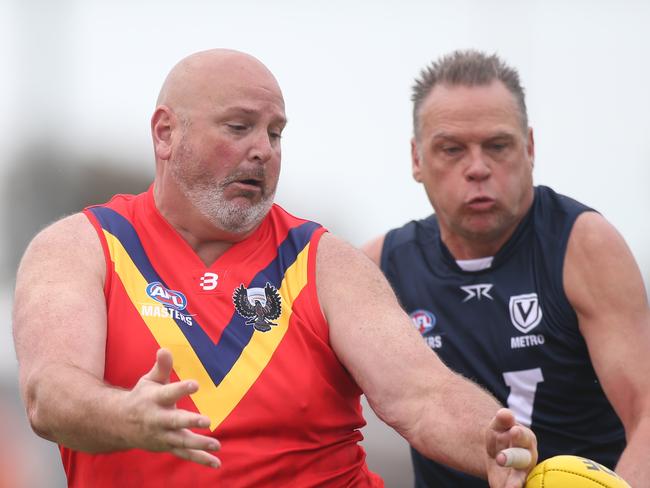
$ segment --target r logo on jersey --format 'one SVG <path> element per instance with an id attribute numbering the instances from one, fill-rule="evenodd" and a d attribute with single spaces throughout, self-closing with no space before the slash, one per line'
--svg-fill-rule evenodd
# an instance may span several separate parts
<path id="1" fill-rule="evenodd" d="M 493 286 L 492 284 L 485 283 L 483 284 L 479 284 L 463 286 L 459 287 L 468 295 L 464 298 L 463 303 L 475 297 L 479 302 L 483 298 L 487 298 L 493 301 L 493 297 L 489 293 Z"/>
<path id="2" fill-rule="evenodd" d="M 542 310 L 536 293 L 531 293 L 510 297 L 509 307 L 511 320 L 514 326 L 523 333 L 527 333 L 538 325 L 542 318 Z"/>

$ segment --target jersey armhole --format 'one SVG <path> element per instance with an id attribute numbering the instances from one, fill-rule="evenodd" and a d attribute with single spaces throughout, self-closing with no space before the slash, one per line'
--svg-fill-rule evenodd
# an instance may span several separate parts
<path id="1" fill-rule="evenodd" d="M 103 233 L 103 229 L 97 219 L 92 212 L 85 208 L 82 213 L 86 216 L 96 232 L 99 240 L 101 244 L 105 262 L 105 267 L 104 292 L 105 298 L 108 298 L 111 285 L 111 279 L 112 275 L 111 271 L 112 267 L 112 262 L 110 257 L 110 253 L 107 242 Z"/>
<path id="2" fill-rule="evenodd" d="M 307 267 L 307 289 L 310 312 L 312 316 L 313 323 L 319 331 L 321 328 L 326 334 L 329 341 L 329 327 L 326 319 L 323 313 L 318 296 L 316 280 L 316 262 L 318 247 L 321 237 L 327 230 L 323 226 L 314 231 L 310 239 L 308 260 Z"/>
<path id="3" fill-rule="evenodd" d="M 388 265 L 390 249 L 395 236 L 396 230 L 394 229 L 387 232 L 384 236 L 381 249 L 380 254 L 379 266 L 382 272 L 386 273 L 388 269 Z"/>
<path id="4" fill-rule="evenodd" d="M 594 210 L 586 209 L 577 213 L 568 226 L 568 230 L 563 233 L 563 237 L 559 243 L 559 250 L 562 258 L 557 261 L 555 272 L 553 274 L 556 278 L 554 284 L 555 293 L 560 300 L 557 304 L 565 317 L 561 321 L 561 323 L 577 323 L 577 315 L 569 299 L 565 289 L 564 278 L 564 272 L 566 261 L 569 241 L 577 220 L 583 213 Z M 579 330 L 571 330 L 570 332 L 576 337 L 581 336 Z"/>

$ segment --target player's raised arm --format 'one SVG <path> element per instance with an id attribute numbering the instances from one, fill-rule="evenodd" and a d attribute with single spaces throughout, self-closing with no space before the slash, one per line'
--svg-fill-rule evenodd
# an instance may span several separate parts
<path id="1" fill-rule="evenodd" d="M 179 456 L 203 464 L 217 466 L 220 461 L 206 450 L 218 450 L 217 440 L 190 432 L 189 427 L 205 427 L 210 420 L 197 414 L 176 409 L 174 405 L 178 399 L 196 391 L 198 385 L 188 381 L 168 384 L 172 365 L 171 354 L 162 350 L 156 358 L 151 358 L 152 370 L 141 378 L 132 390 L 114 388 L 103 381 L 106 337 L 106 309 L 104 291 L 106 264 L 98 237 L 85 215 L 77 214 L 59 221 L 38 234 L 29 246 L 21 263 L 17 277 L 13 318 L 14 337 L 19 364 L 20 387 L 32 428 L 41 436 L 71 448 L 91 452 L 114 451 L 133 447 L 161 451 L 170 451 Z"/>
<path id="2" fill-rule="evenodd" d="M 650 438 L 650 311 L 642 277 L 631 253 L 620 234 L 600 214 L 589 212 L 581 215 L 575 225 L 570 237 L 563 276 L 566 293 L 578 316 L 580 330 L 586 341 L 594 367 L 605 392 L 625 427 L 627 445 L 615 470 L 635 487 L 650 486 L 650 466 L 647 462 Z"/>
<path id="3" fill-rule="evenodd" d="M 493 398 L 475 385 L 447 369 L 436 356 L 429 351 L 399 306 L 392 291 L 376 266 L 359 251 L 331 235 L 325 234 L 320 242 L 317 263 L 317 281 L 319 300 L 330 326 L 330 341 L 340 360 L 348 369 L 367 396 L 369 402 L 379 417 L 394 428 L 416 448 L 427 456 L 462 470 L 484 477 L 489 474 L 493 486 L 522 486 L 527 470 L 504 469 L 497 466 L 496 457 L 501 449 L 517 445 L 531 450 L 533 465 L 537 455 L 534 437 L 528 429 L 515 425 L 513 416 L 507 414 L 498 421 L 492 420 L 500 407 Z"/>

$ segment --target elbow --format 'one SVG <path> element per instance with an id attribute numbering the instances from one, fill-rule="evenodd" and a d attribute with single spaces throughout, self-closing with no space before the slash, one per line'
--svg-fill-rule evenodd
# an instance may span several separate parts
<path id="1" fill-rule="evenodd" d="M 368 397 L 368 402 L 378 418 L 391 427 L 408 442 L 413 445 L 417 445 L 417 434 L 419 431 L 419 423 L 423 413 L 413 409 L 413 405 L 408 402 L 403 402 L 398 399 L 388 402 L 374 402 Z"/>
<path id="2" fill-rule="evenodd" d="M 51 440 L 49 435 L 45 424 L 40 413 L 40 409 L 33 403 L 26 406 L 26 411 L 29 424 L 33 432 L 40 437 L 45 438 L 43 439 Z"/>
<path id="3" fill-rule="evenodd" d="M 51 441 L 53 440 L 51 432 L 48 427 L 46 415 L 47 409 L 42 406 L 39 401 L 34 387 L 26 388 L 26 393 L 24 397 L 26 415 L 30 426 L 33 432 L 40 437 Z"/>

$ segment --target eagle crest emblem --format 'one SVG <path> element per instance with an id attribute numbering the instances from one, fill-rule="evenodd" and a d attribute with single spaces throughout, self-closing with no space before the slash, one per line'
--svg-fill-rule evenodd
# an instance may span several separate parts
<path id="1" fill-rule="evenodd" d="M 233 301 L 237 312 L 246 319 L 246 325 L 252 325 L 254 329 L 263 332 L 267 332 L 271 330 L 271 326 L 276 326 L 277 324 L 270 321 L 277 319 L 281 313 L 281 298 L 277 289 L 267 282 L 264 288 L 245 288 L 242 283 L 233 293 Z"/>

